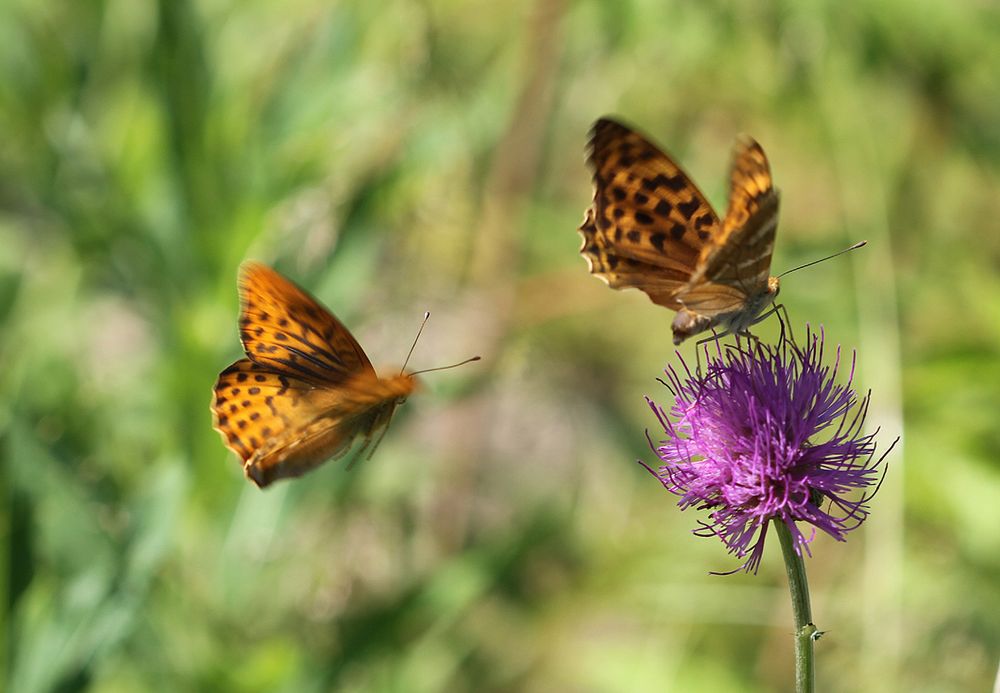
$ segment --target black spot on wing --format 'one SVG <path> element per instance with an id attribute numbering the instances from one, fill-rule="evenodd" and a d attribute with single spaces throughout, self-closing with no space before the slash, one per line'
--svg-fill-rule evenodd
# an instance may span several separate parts
<path id="1" fill-rule="evenodd" d="M 678 204 L 677 208 L 684 216 L 689 221 L 690 221 L 695 212 L 701 207 L 700 202 L 696 199 L 692 198 L 690 201 Z"/>
<path id="2" fill-rule="evenodd" d="M 694 225 L 696 229 L 700 229 L 704 227 L 712 225 L 712 215 L 706 213 L 701 215 L 695 220 Z"/>
<path id="3" fill-rule="evenodd" d="M 642 187 L 651 192 L 662 186 L 674 192 L 679 192 L 683 190 L 687 187 L 687 182 L 683 175 L 678 175 L 669 177 L 663 174 L 658 174 L 651 178 L 644 179 Z"/>

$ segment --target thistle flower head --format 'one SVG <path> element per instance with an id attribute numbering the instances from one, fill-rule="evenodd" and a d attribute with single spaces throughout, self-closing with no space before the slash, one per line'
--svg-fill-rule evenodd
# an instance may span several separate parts
<path id="1" fill-rule="evenodd" d="M 745 342 L 710 355 L 704 375 L 693 374 L 681 360 L 682 373 L 668 367 L 664 383 L 674 396 L 668 409 L 647 398 L 667 437 L 657 444 L 649 440 L 663 465 L 653 472 L 667 489 L 680 497 L 678 506 L 710 510 L 709 522 L 701 522 L 696 535 L 719 537 L 736 557 L 746 559 L 742 569 L 755 573 L 760 563 L 769 520 L 775 519 L 788 525 L 799 553 L 806 552 L 818 529 L 841 541 L 867 518 L 872 493 L 864 492 L 879 480 L 879 467 L 888 451 L 876 460 L 876 433 L 862 434 L 870 393 L 860 399 L 853 388 L 854 358 L 845 385 L 836 384 L 841 359 L 839 347 L 832 366 L 823 366 L 824 337 L 808 333 L 805 348 L 800 349 L 783 336 L 776 346 Z M 807 537 L 797 528 L 800 521 L 814 527 Z"/>

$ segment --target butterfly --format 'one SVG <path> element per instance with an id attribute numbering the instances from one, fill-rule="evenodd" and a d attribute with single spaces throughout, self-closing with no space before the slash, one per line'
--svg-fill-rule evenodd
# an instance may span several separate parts
<path id="1" fill-rule="evenodd" d="M 607 117 L 594 124 L 588 146 L 588 163 L 593 172 L 594 197 L 579 230 L 583 236 L 582 253 L 592 272 L 614 289 L 639 288 L 654 302 L 677 312 L 672 327 L 675 345 L 703 331 L 722 327 L 724 334 L 744 334 L 779 293 L 779 279 L 769 274 L 777 223 L 779 196 L 772 183 L 768 161 L 760 145 L 748 137 L 740 139 L 734 148 L 728 211 L 721 222 L 702 192 L 672 159 L 638 132 Z"/>
<path id="2" fill-rule="evenodd" d="M 412 373 L 380 378 L 358 342 L 337 318 L 309 294 L 271 268 L 255 263 L 245 263 L 241 268 L 239 284 L 241 311 L 239 322 L 241 340 L 246 356 L 223 370 L 215 383 L 212 407 L 214 428 L 220 432 L 226 445 L 242 458 L 245 474 L 261 488 L 281 478 L 299 476 L 327 460 L 345 454 L 358 436 L 364 436 L 363 452 L 378 431 L 385 430 L 395 410 L 419 385 Z"/>

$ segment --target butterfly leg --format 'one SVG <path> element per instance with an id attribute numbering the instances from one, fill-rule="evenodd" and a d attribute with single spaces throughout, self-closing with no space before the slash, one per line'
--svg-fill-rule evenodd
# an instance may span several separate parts
<path id="1" fill-rule="evenodd" d="M 386 423 L 383 428 L 383 429 L 369 452 L 366 459 L 371 459 L 371 458 L 387 433 L 391 419 L 391 414 L 389 419 Z M 365 444 L 366 447 L 370 440 L 368 439 Z"/>
<path id="2" fill-rule="evenodd" d="M 782 322 L 782 332 L 784 333 L 786 328 L 789 339 L 796 350 L 800 349 L 799 348 L 795 339 L 794 333 L 788 312 L 784 304 L 779 304 L 775 307 L 780 310 L 779 320 Z"/>
<path id="3" fill-rule="evenodd" d="M 734 333 L 738 344 L 741 337 L 745 338 L 749 341 L 754 342 L 755 346 L 760 346 L 761 342 L 761 339 L 755 335 L 749 332 L 749 330 L 745 330 L 743 331 Z"/>
<path id="4" fill-rule="evenodd" d="M 773 314 L 778 314 L 779 323 L 782 336 L 787 335 L 789 340 L 797 352 L 799 348 L 796 341 L 786 306 L 783 304 L 774 304 L 771 309 L 754 320 L 752 324 L 756 324 Z"/>
<path id="5" fill-rule="evenodd" d="M 713 329 L 713 333 L 711 337 L 707 337 L 699 340 L 695 343 L 696 361 L 696 372 L 697 376 L 701 377 L 702 373 L 700 361 L 700 356 L 702 349 L 702 345 L 710 343 L 714 343 L 718 345 L 719 341 L 730 334 L 732 333 L 728 331 L 719 334 Z M 705 347 L 706 359 L 708 359 L 708 352 L 707 347 Z M 719 351 L 721 357 L 721 348 Z"/>
<path id="6" fill-rule="evenodd" d="M 366 438 L 360 447 L 355 451 L 354 451 L 346 468 L 347 471 L 351 471 L 355 467 L 358 462 L 364 455 L 365 450 L 368 448 L 371 442 L 371 438 Z M 366 458 L 370 460 L 370 455 Z"/>
<path id="7" fill-rule="evenodd" d="M 748 328 L 760 323 L 772 315 L 777 313 L 782 337 L 786 334 L 794 347 L 798 349 L 791 326 L 791 322 L 786 308 L 784 304 L 772 304 L 771 309 L 754 319 L 747 328 L 743 330 L 740 334 L 750 337 L 754 337 L 759 342 L 760 340 L 749 333 Z"/>

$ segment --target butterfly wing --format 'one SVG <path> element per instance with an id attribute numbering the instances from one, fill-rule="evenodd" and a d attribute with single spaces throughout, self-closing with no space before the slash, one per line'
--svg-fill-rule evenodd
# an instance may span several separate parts
<path id="1" fill-rule="evenodd" d="M 336 386 L 364 372 L 375 377 L 375 370 L 361 347 L 344 325 L 310 295 L 269 267 L 255 263 L 246 263 L 242 266 L 239 285 L 241 304 L 240 330 L 241 340 L 248 358 L 274 372 L 287 374 L 318 386 Z"/>
<path id="2" fill-rule="evenodd" d="M 741 310 L 751 297 L 766 293 L 777 225 L 779 197 L 773 185 L 768 161 L 760 145 L 750 137 L 739 139 L 734 150 L 729 206 L 720 234 L 702 249 L 697 269 L 687 286 L 679 293 L 679 299 L 687 309 L 708 317 Z"/>
<path id="3" fill-rule="evenodd" d="M 593 172 L 594 198 L 580 231 L 585 239 L 580 251 L 588 261 L 591 272 L 603 279 L 613 288 L 637 288 L 647 293 L 653 302 L 675 310 L 680 307 L 675 295 L 689 282 L 704 247 L 721 232 L 719 220 L 704 195 L 674 161 L 636 131 L 614 120 L 602 118 L 594 125 L 588 147 L 588 162 Z"/>

